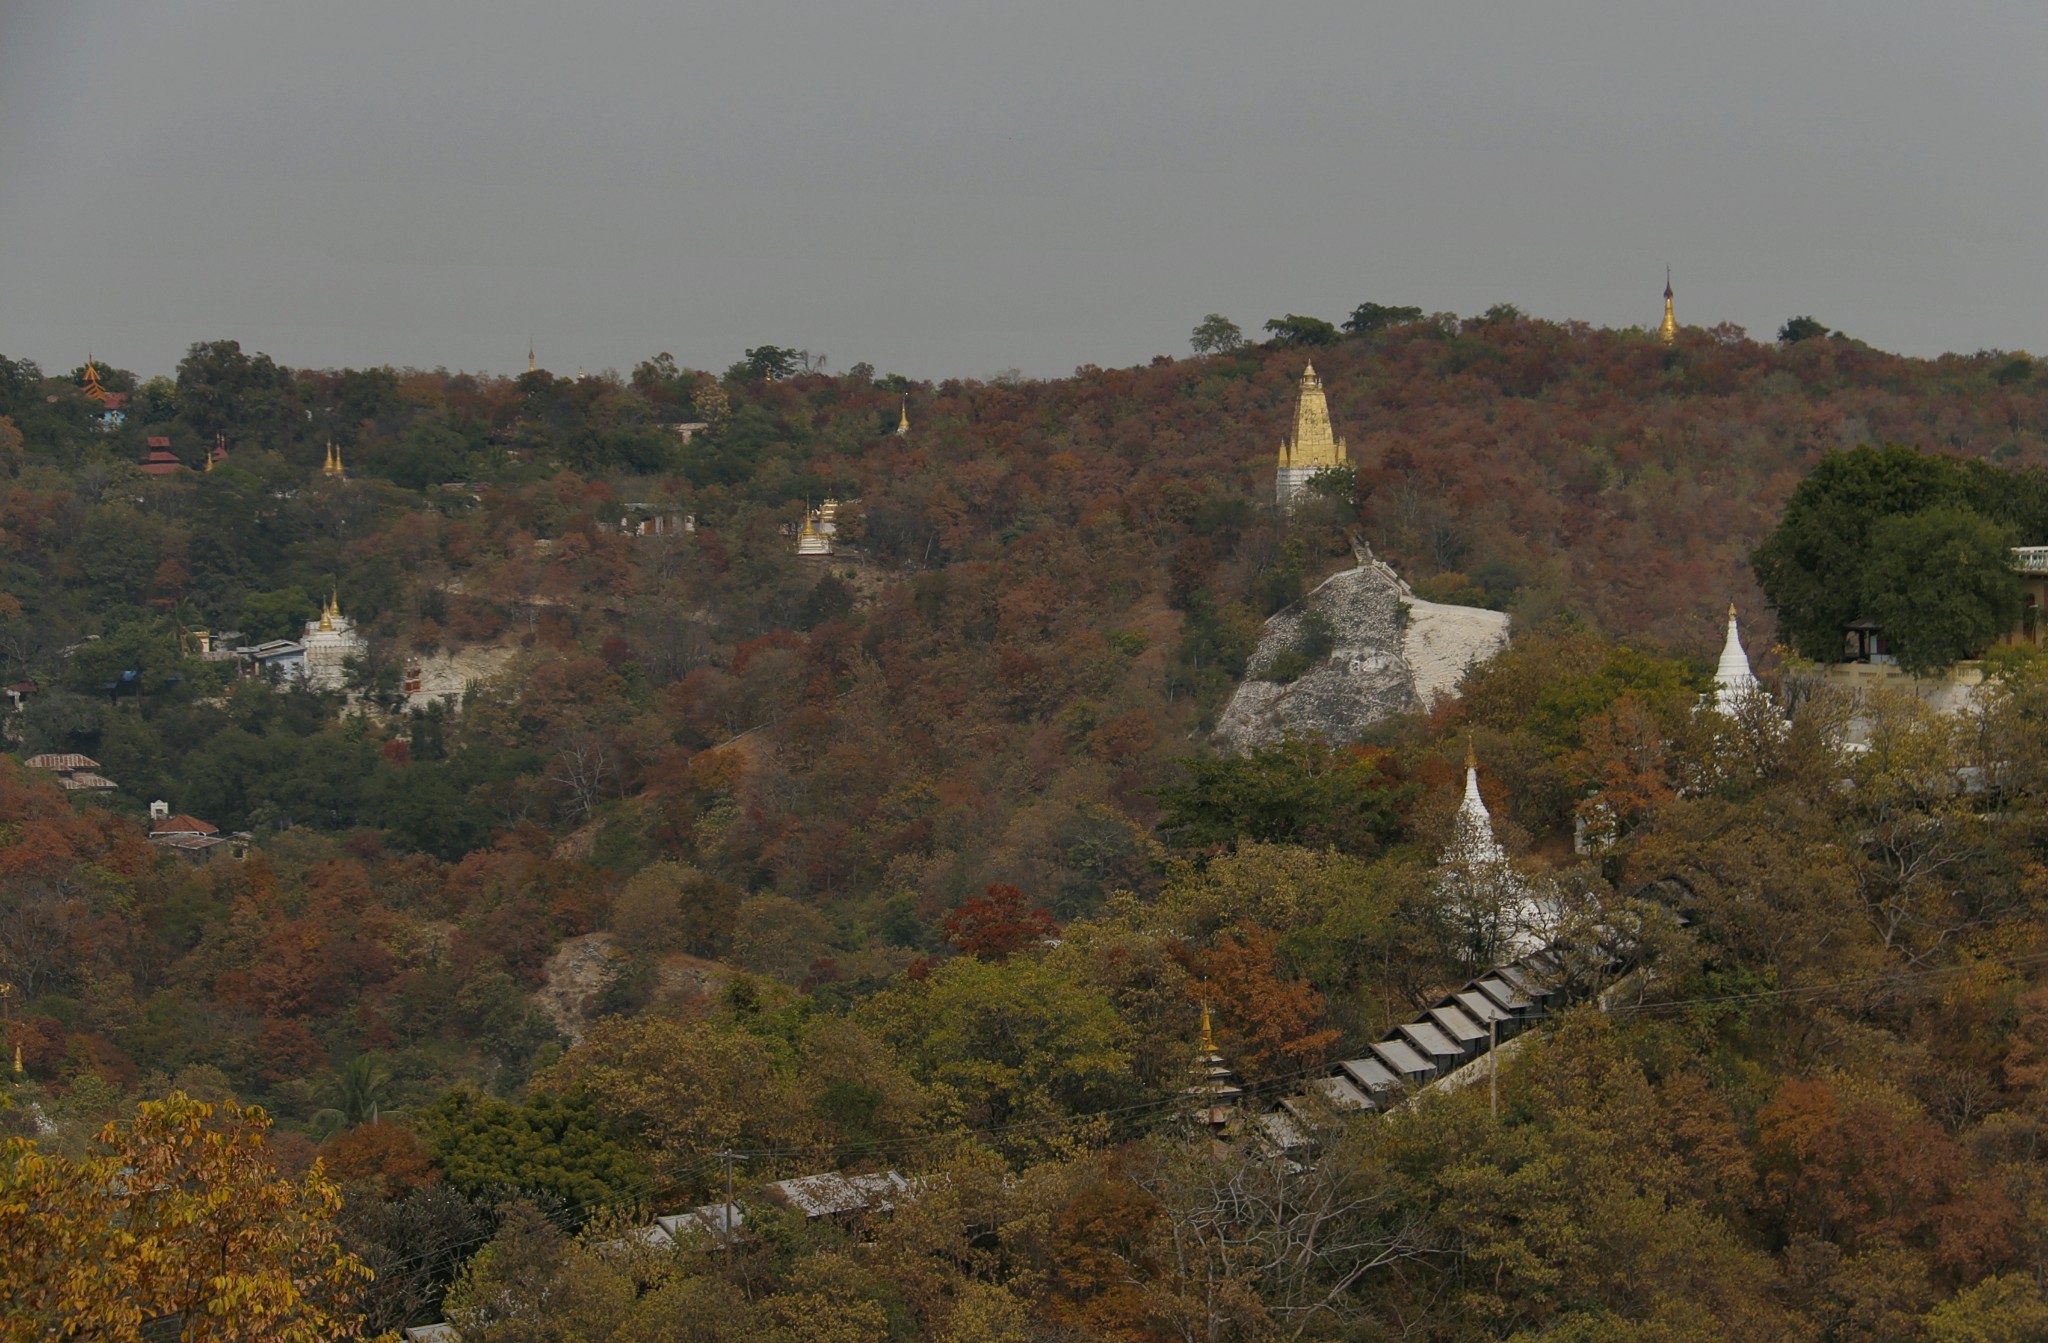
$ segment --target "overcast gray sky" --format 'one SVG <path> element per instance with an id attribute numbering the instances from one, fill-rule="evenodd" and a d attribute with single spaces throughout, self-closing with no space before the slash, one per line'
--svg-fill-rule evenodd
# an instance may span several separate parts
<path id="1" fill-rule="evenodd" d="M 1674 267 L 1682 322 L 1736 321 L 1765 336 L 1797 312 L 1906 353 L 2047 347 L 2048 9 L 2023 3 L 1585 3 L 953 3 L 387 0 L 0 0 L 0 352 L 67 369 L 92 351 L 142 373 L 169 372 L 188 342 L 229 336 L 297 367 L 387 363 L 516 371 L 532 336 L 547 367 L 623 368 L 656 351 L 721 370 L 751 344 L 789 344 L 919 377 L 1049 374 L 1185 351 L 1188 328 L 1213 309 L 1251 328 L 1289 310 L 1338 320 L 1365 299 L 1469 314 L 1505 300 L 1545 318 L 1654 324 L 1666 261 Z"/>

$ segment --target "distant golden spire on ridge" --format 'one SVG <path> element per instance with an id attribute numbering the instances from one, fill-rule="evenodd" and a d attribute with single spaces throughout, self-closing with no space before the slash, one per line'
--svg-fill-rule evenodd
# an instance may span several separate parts
<path id="1" fill-rule="evenodd" d="M 1674 308 L 1674 293 L 1671 282 L 1670 269 L 1667 265 L 1667 284 L 1664 292 L 1665 308 L 1663 320 L 1659 330 L 1659 337 L 1662 343 L 1670 345 L 1675 343 L 1677 332 Z"/>

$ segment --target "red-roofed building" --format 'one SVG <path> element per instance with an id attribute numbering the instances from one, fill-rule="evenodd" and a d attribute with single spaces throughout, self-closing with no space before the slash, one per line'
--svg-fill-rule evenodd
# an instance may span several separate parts
<path id="1" fill-rule="evenodd" d="M 149 841 L 157 847 L 178 852 L 194 863 L 209 862 L 219 847 L 237 841 L 229 852 L 239 858 L 249 836 L 238 832 L 235 836 L 223 836 L 217 826 L 187 814 L 172 814 L 166 802 L 156 801 L 150 805 L 150 822 Z"/>
<path id="2" fill-rule="evenodd" d="M 170 449 L 169 437 L 149 437 L 147 441 L 148 452 L 140 467 L 143 472 L 155 476 L 163 476 L 173 474 L 186 469 L 183 463 Z"/>
<path id="3" fill-rule="evenodd" d="M 110 791 L 118 787 L 114 782 L 98 774 L 99 763 L 91 758 L 77 753 L 33 755 L 23 762 L 27 767 L 49 771 L 56 774 L 58 785 L 67 791 Z"/>

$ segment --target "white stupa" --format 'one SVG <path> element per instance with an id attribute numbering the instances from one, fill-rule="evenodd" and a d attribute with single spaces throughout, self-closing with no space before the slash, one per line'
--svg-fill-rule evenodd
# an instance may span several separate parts
<path id="1" fill-rule="evenodd" d="M 1443 856 L 1437 890 L 1460 923 L 1464 924 L 1481 959 L 1505 961 L 1538 949 L 1547 943 L 1548 921 L 1535 891 L 1513 866 L 1495 834 L 1480 790 L 1475 752 L 1468 742 L 1465 790 L 1455 820 L 1452 840 Z"/>
<path id="2" fill-rule="evenodd" d="M 1730 601 L 1725 642 L 1714 677 L 1713 704 L 1719 712 L 1732 715 L 1752 695 L 1763 693 L 1761 686 L 1753 671 L 1741 640 L 1735 604 Z"/>

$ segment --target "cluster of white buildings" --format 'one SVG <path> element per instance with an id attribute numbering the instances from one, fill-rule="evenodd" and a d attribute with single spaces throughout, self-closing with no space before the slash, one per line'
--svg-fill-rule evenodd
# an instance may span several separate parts
<path id="1" fill-rule="evenodd" d="M 197 635 L 200 656 L 215 661 L 239 660 L 252 672 L 273 674 L 283 681 L 299 681 L 316 690 L 338 692 L 345 688 L 347 662 L 367 654 L 368 644 L 340 609 L 337 595 L 324 600 L 318 616 L 305 622 L 300 640 L 271 640 L 256 644 L 219 648 L 211 635 L 203 631 Z"/>

